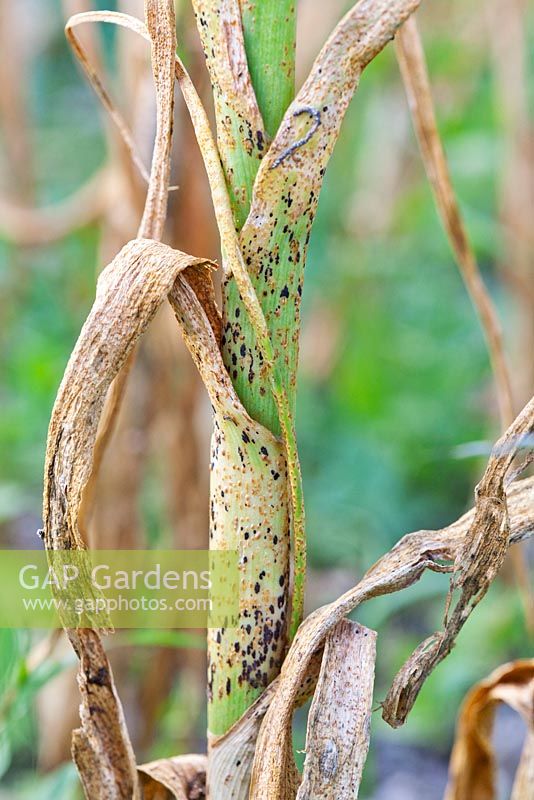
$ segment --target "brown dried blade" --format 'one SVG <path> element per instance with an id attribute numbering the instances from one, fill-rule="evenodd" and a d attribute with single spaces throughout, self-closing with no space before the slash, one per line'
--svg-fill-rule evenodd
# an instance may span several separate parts
<path id="1" fill-rule="evenodd" d="M 135 758 L 126 727 L 122 708 L 117 694 L 108 660 L 98 633 L 90 628 L 67 632 L 72 645 L 80 660 L 78 683 L 81 697 L 80 716 L 82 727 L 74 731 L 72 737 L 72 755 L 88 800 L 141 800 L 137 779 Z"/>
<path id="2" fill-rule="evenodd" d="M 358 796 L 359 788 L 369 746 L 376 652 L 376 633 L 354 622 L 343 620 L 327 635 L 320 675 L 309 714 L 306 742 L 306 756 L 302 781 L 297 794 L 297 800 L 355 800 Z"/>
<path id="3" fill-rule="evenodd" d="M 78 514 L 83 491 L 90 476 L 98 425 L 109 386 L 124 364 L 139 338 L 169 293 L 179 273 L 189 267 L 205 271 L 208 263 L 149 240 L 135 240 L 125 247 L 100 276 L 95 302 L 68 363 L 54 406 L 49 429 L 45 467 L 44 509 L 45 543 L 48 550 L 83 549 L 85 545 L 78 527 Z M 81 663 L 80 684 L 82 695 L 82 732 L 76 734 L 74 741 L 75 757 L 85 785 L 90 788 L 87 797 L 128 798 L 136 795 L 135 762 L 106 656 L 97 633 L 89 630 L 68 632 Z M 108 763 L 101 754 L 110 751 L 113 741 L 115 758 Z M 104 788 L 101 795 L 93 794 L 99 782 Z M 105 699 L 101 702 L 92 702 L 94 692 Z"/>
<path id="4" fill-rule="evenodd" d="M 170 180 L 170 160 L 172 140 L 174 103 L 176 36 L 176 25 L 174 0 L 147 0 L 145 6 L 146 26 L 151 40 L 151 61 L 156 93 L 156 133 L 153 152 L 151 172 L 143 217 L 138 232 L 138 238 L 150 238 L 158 241 L 162 239 L 165 224 Z"/>
<path id="5" fill-rule="evenodd" d="M 496 707 L 502 702 L 513 708 L 522 716 L 527 727 L 527 734 L 511 800 L 525 800 L 530 797 L 534 786 L 534 752 L 531 745 L 534 740 L 534 659 L 517 661 L 501 666 L 485 679 L 473 687 L 463 702 L 457 724 L 456 735 L 449 768 L 449 780 L 444 800 L 493 800 L 496 796 L 496 757 L 492 737 Z"/>
<path id="6" fill-rule="evenodd" d="M 75 33 L 75 29 L 78 25 L 96 22 L 114 22 L 118 12 L 96 12 L 92 11 L 78 13 L 69 18 L 65 26 L 65 32 L 67 39 L 87 78 L 116 127 L 127 148 L 133 162 L 146 182 L 149 183 L 149 174 L 139 154 L 131 131 L 104 85 L 91 61 L 89 54 Z M 130 27 L 130 23 L 133 18 L 123 14 L 119 15 L 125 19 L 125 27 Z M 138 19 L 137 21 L 141 26 L 142 24 Z"/>
<path id="7" fill-rule="evenodd" d="M 139 767 L 139 771 L 143 790 L 143 800 L 204 800 L 205 795 L 207 759 L 204 755 L 184 755 L 177 757 L 150 762 Z"/>
<path id="8" fill-rule="evenodd" d="M 239 796 L 248 798 L 248 786 L 257 743 L 258 734 L 265 715 L 276 692 L 280 679 L 276 678 L 265 690 L 258 699 L 226 734 L 210 740 L 210 785 L 225 786 L 237 785 L 241 788 Z M 323 648 L 319 647 L 310 660 L 307 670 L 297 690 L 295 701 L 296 708 L 303 705 L 313 693 L 319 676 L 322 662 Z M 296 792 L 300 781 L 300 777 L 292 756 L 289 762 L 290 772 L 287 777 Z M 239 753 L 240 764 L 236 764 L 235 753 Z"/>
<path id="9" fill-rule="evenodd" d="M 510 374 L 505 355 L 501 327 L 496 310 L 482 279 L 474 251 L 469 240 L 450 176 L 446 156 L 439 132 L 424 51 L 415 18 L 411 17 L 400 30 L 396 39 L 397 56 L 425 168 L 444 227 L 446 231 L 460 271 L 477 312 L 485 335 L 495 377 L 497 396 L 503 430 L 511 424 L 514 418 L 514 409 Z"/>
<path id="10" fill-rule="evenodd" d="M 484 475 L 476 489 L 475 516 L 463 543 L 455 555 L 454 572 L 448 599 L 443 631 L 436 632 L 419 647 L 397 675 L 383 705 L 383 718 L 394 727 L 403 724 L 417 697 L 424 682 L 435 666 L 447 656 L 454 644 L 456 637 L 472 611 L 483 597 L 502 566 L 509 546 L 510 521 L 505 484 L 508 471 L 515 457 L 534 430 L 534 397 L 494 447 Z M 449 615 L 452 593 L 457 588 L 461 594 Z"/>

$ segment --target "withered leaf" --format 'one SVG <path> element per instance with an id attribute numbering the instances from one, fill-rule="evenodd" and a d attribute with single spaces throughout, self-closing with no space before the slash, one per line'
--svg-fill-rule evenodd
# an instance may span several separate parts
<path id="1" fill-rule="evenodd" d="M 527 735 L 512 794 L 512 800 L 526 800 L 533 795 L 534 783 L 534 659 L 517 661 L 501 666 L 471 689 L 464 701 L 459 716 L 449 770 L 449 780 L 444 800 L 493 800 L 496 796 L 496 755 L 492 741 L 495 711 L 499 703 L 507 704 L 521 715 L 527 728 Z"/>

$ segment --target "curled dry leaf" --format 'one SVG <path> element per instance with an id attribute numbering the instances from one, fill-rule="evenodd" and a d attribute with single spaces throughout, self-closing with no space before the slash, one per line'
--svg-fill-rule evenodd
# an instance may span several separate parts
<path id="1" fill-rule="evenodd" d="M 415 701 L 424 682 L 430 673 L 449 653 L 459 632 L 472 611 L 483 597 L 502 566 L 509 546 L 510 532 L 510 517 L 505 486 L 508 471 L 515 457 L 529 439 L 534 427 L 534 397 L 496 444 L 482 479 L 476 488 L 476 502 L 474 518 L 461 545 L 455 554 L 454 573 L 448 599 L 443 631 L 436 632 L 417 649 L 396 677 L 389 692 L 383 707 L 383 718 L 394 727 L 403 724 Z M 455 589 L 459 590 L 459 598 L 449 614 L 452 594 Z"/>
<path id="2" fill-rule="evenodd" d="M 176 24 L 174 0 L 148 0 L 145 4 L 146 25 L 151 43 L 151 61 L 156 94 L 156 132 L 148 190 L 143 215 L 137 237 L 161 240 L 165 224 L 170 178 L 170 159 L 172 140 L 174 101 L 176 39 Z"/>
<path id="3" fill-rule="evenodd" d="M 514 410 L 510 374 L 505 355 L 501 327 L 496 310 L 482 279 L 475 254 L 469 239 L 456 195 L 451 180 L 445 153 L 439 132 L 425 56 L 415 17 L 411 17 L 400 30 L 396 40 L 397 56 L 425 168 L 435 199 L 440 214 L 459 268 L 481 322 L 486 339 L 493 367 L 503 431 L 514 420 Z"/>
<path id="4" fill-rule="evenodd" d="M 288 653 L 271 702 L 260 731 L 253 770 L 253 783 L 252 800 L 294 800 L 285 782 L 292 759 L 291 721 L 296 700 L 309 665 L 331 629 L 356 607 L 371 598 L 401 590 L 417 582 L 427 569 L 437 572 L 451 572 L 456 560 L 471 540 L 474 527 L 478 522 L 479 511 L 475 508 L 447 528 L 436 531 L 421 531 L 405 536 L 367 572 L 359 584 L 336 601 L 315 611 L 302 624 Z M 507 530 L 508 546 L 534 534 L 534 479 L 530 478 L 512 485 L 506 495 L 509 523 Z"/>
<path id="5" fill-rule="evenodd" d="M 184 755 L 177 757 L 154 761 L 143 765 L 138 768 L 143 794 L 143 800 L 203 800 L 206 796 L 206 776 L 207 760 L 205 755 Z"/>
<path id="6" fill-rule="evenodd" d="M 376 633 L 354 622 L 343 620 L 330 632 L 326 639 L 320 675 L 309 714 L 306 742 L 306 756 L 302 781 L 297 794 L 297 800 L 355 800 L 358 796 L 359 788 L 369 746 L 376 653 Z"/>
<path id="7" fill-rule="evenodd" d="M 44 504 L 45 526 L 45 543 L 49 549 L 82 549 L 84 542 L 78 528 L 78 512 L 81 496 L 91 470 L 96 431 L 108 388 L 128 357 L 129 353 L 171 290 L 179 273 L 190 266 L 206 271 L 209 261 L 192 257 L 150 240 L 135 240 L 126 246 L 102 273 L 98 281 L 96 299 L 71 356 L 58 392 L 49 427 L 46 458 Z"/>
<path id="8" fill-rule="evenodd" d="M 460 711 L 449 771 L 449 780 L 444 800 L 493 800 L 496 796 L 496 756 L 492 741 L 495 710 L 499 703 L 505 703 L 518 712 L 524 720 L 527 730 L 525 742 L 512 793 L 512 800 L 525 800 L 533 795 L 534 780 L 534 659 L 513 662 L 500 667 L 473 688 L 466 697 Z"/>
<path id="9" fill-rule="evenodd" d="M 85 545 L 78 524 L 79 507 L 85 486 L 90 476 L 97 430 L 107 391 L 140 337 L 173 287 L 178 275 L 189 267 L 202 271 L 209 270 L 209 262 L 192 257 L 150 240 L 135 240 L 126 246 L 99 277 L 95 302 L 68 363 L 53 409 L 47 443 L 43 515 L 45 530 L 45 543 L 48 550 L 83 549 Z M 134 757 L 107 658 L 97 633 L 90 630 L 69 631 L 69 636 L 80 660 L 80 676 L 82 729 L 76 733 L 73 742 L 74 756 L 89 798 L 130 798 L 138 796 Z M 205 315 L 205 336 L 214 337 Z M 113 753 L 112 760 L 103 757 L 103 752 Z"/>
<path id="10" fill-rule="evenodd" d="M 116 127 L 123 140 L 133 162 L 141 175 L 148 184 L 149 174 L 139 154 L 131 131 L 104 85 L 95 67 L 91 61 L 90 55 L 74 32 L 77 25 L 95 22 L 115 22 L 118 15 L 128 21 L 134 20 L 146 30 L 141 21 L 127 15 L 114 12 L 102 12 L 86 11 L 75 14 L 69 18 L 65 26 L 65 32 L 67 39 L 87 78 Z M 124 27 L 131 27 L 127 23 Z"/>

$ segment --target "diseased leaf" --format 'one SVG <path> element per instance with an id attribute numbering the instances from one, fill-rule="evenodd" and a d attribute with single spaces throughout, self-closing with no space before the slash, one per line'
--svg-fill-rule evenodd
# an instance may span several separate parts
<path id="1" fill-rule="evenodd" d="M 72 733 L 72 754 L 82 782 L 86 798 L 93 800 L 141 800 L 136 771 L 135 757 L 126 727 L 122 707 L 117 694 L 108 660 L 98 633 L 92 629 L 67 630 L 70 641 L 80 661 L 78 681 L 81 696 L 80 715 L 82 727 Z"/>
<path id="2" fill-rule="evenodd" d="M 244 41 L 239 0 L 193 0 L 193 6 L 211 80 L 216 112 L 218 146 L 225 172 L 237 229 L 241 228 L 246 218 L 251 202 L 250 188 L 253 184 L 259 165 L 267 146 L 267 137 L 249 73 Z"/>
<path id="3" fill-rule="evenodd" d="M 210 786 L 226 788 L 227 796 L 233 800 L 249 800 L 250 776 L 255 754 L 258 734 L 265 715 L 279 685 L 280 677 L 277 677 L 226 734 L 218 737 L 210 737 Z M 321 646 L 313 655 L 296 693 L 295 706 L 299 707 L 307 701 L 313 693 L 321 668 L 323 649 Z M 289 772 L 286 777 L 296 793 L 300 780 L 300 776 L 291 753 L 289 761 Z"/>
<path id="4" fill-rule="evenodd" d="M 508 472 L 514 459 L 534 429 L 534 397 L 495 445 L 483 477 L 475 491 L 476 502 L 474 519 L 461 546 L 455 554 L 454 571 L 448 598 L 443 630 L 435 633 L 415 651 L 395 679 L 383 707 L 383 718 L 394 727 L 403 724 L 415 701 L 424 682 L 430 673 L 450 652 L 457 636 L 470 614 L 483 597 L 502 566 L 509 546 L 510 532 L 510 519 L 505 484 Z M 458 588 L 460 595 L 451 612 L 450 608 L 453 592 Z"/>
<path id="5" fill-rule="evenodd" d="M 46 457 L 44 506 L 45 522 L 45 542 L 50 549 L 77 549 L 85 546 L 78 528 L 78 510 L 82 493 L 90 473 L 96 432 L 107 390 L 126 360 L 129 353 L 169 293 L 178 274 L 190 265 L 205 270 L 210 262 L 192 257 L 150 240 L 135 240 L 128 244 L 102 273 L 98 282 L 96 299 L 68 363 L 56 400 L 50 422 Z"/>
<path id="6" fill-rule="evenodd" d="M 146 182 L 149 183 L 149 174 L 139 154 L 131 131 L 105 87 L 92 63 L 88 53 L 76 35 L 75 28 L 80 25 L 96 22 L 120 24 L 134 31 L 138 25 L 148 34 L 145 27 L 141 21 L 128 15 L 117 12 L 99 11 L 85 11 L 74 15 L 69 18 L 65 26 L 65 32 L 67 39 L 87 78 L 119 132 L 124 142 L 131 159 Z"/>
<path id="7" fill-rule="evenodd" d="M 240 235 L 242 253 L 266 319 L 274 350 L 274 365 L 293 412 L 298 351 L 300 305 L 307 248 L 325 171 L 339 133 L 346 110 L 359 82 L 362 71 L 393 37 L 397 29 L 418 6 L 421 0 L 361 0 L 340 22 L 322 49 L 305 83 L 288 109 L 271 146 L 262 161 L 256 180 L 249 215 Z M 267 426 L 278 417 L 273 398 L 256 390 L 251 392 L 249 384 L 261 385 L 264 369 L 254 338 L 243 325 L 243 311 L 230 278 L 224 287 L 223 320 L 223 356 L 228 369 L 235 371 L 234 383 L 250 414 Z"/>
<path id="8" fill-rule="evenodd" d="M 292 450 L 288 450 L 289 472 L 292 485 L 294 560 L 291 637 L 302 619 L 306 560 L 303 501 L 293 428 L 298 351 L 300 302 L 307 247 L 325 169 L 337 138 L 345 111 L 356 88 L 362 70 L 393 36 L 397 28 L 418 5 L 419 0 L 362 0 L 346 15 L 323 48 L 306 82 L 291 105 L 271 146 L 263 159 L 256 179 L 249 215 L 240 235 L 241 253 L 266 321 L 272 357 L 257 336 L 258 325 L 250 331 L 245 313 L 246 302 L 240 277 L 234 270 L 224 281 L 222 353 L 234 385 L 250 414 L 276 433 L 280 431 Z M 277 392 L 265 392 L 267 369 L 272 369 Z"/>
<path id="9" fill-rule="evenodd" d="M 53 409 L 47 443 L 43 515 L 47 550 L 83 549 L 85 544 L 78 526 L 78 514 L 84 489 L 90 477 L 97 430 L 108 389 L 147 326 L 170 291 L 179 273 L 189 267 L 206 271 L 209 262 L 179 253 L 164 245 L 148 240 L 136 240 L 125 247 L 99 277 L 95 302 L 68 363 Z M 83 728 L 74 737 L 74 755 L 89 798 L 137 798 L 135 762 L 109 665 L 98 634 L 90 629 L 67 632 L 80 660 L 81 715 Z M 209 324 L 205 318 L 206 335 L 213 337 Z M 110 761 L 103 756 L 106 752 L 114 754 Z M 99 695 L 99 702 L 94 702 L 94 693 Z"/>
<path id="10" fill-rule="evenodd" d="M 418 581 L 426 570 L 444 573 L 451 572 L 457 558 L 471 541 L 474 527 L 478 522 L 479 513 L 476 507 L 447 528 L 436 531 L 421 531 L 405 536 L 371 568 L 357 585 L 334 602 L 315 611 L 301 625 L 287 655 L 259 734 L 252 779 L 257 791 L 252 800 L 295 800 L 284 783 L 292 762 L 291 722 L 295 705 L 308 669 L 329 632 L 351 611 L 369 599 L 401 590 Z M 534 534 L 534 479 L 530 478 L 512 485 L 507 491 L 506 500 L 509 519 L 508 546 Z"/>
<path id="11" fill-rule="evenodd" d="M 306 742 L 306 756 L 302 781 L 297 794 L 297 800 L 355 800 L 358 796 L 359 788 L 369 746 L 376 652 L 376 633 L 354 622 L 343 620 L 329 634 L 326 639 L 320 675 L 309 714 Z"/>

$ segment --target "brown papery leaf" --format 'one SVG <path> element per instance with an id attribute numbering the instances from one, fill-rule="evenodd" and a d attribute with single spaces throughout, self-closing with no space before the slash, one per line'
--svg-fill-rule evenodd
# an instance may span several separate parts
<path id="1" fill-rule="evenodd" d="M 309 667 L 330 630 L 358 605 L 374 597 L 399 591 L 417 582 L 427 569 L 437 572 L 450 572 L 457 558 L 471 541 L 474 528 L 478 525 L 479 509 L 475 508 L 447 528 L 436 531 L 421 531 L 405 536 L 367 572 L 359 584 L 336 601 L 315 611 L 302 624 L 290 648 L 275 687 L 275 692 L 261 728 L 254 761 L 252 800 L 293 800 L 293 796 L 286 784 L 286 776 L 292 764 L 292 743 L 291 726 L 294 707 Z M 509 521 L 507 546 L 534 535 L 534 479 L 530 478 L 512 485 L 505 494 Z"/>
<path id="2" fill-rule="evenodd" d="M 302 782 L 297 794 L 297 800 L 355 800 L 358 796 L 359 788 L 369 746 L 376 653 L 376 633 L 354 622 L 343 620 L 335 627 L 326 640 L 320 675 L 308 718 L 308 725 L 306 741 L 306 757 Z"/>
<path id="3" fill-rule="evenodd" d="M 48 550 L 83 549 L 85 544 L 78 527 L 78 514 L 84 489 L 91 474 L 94 449 L 98 426 L 108 389 L 142 334 L 171 290 L 179 274 L 188 268 L 206 271 L 210 262 L 192 257 L 150 240 L 135 240 L 126 246 L 99 277 L 95 302 L 68 363 L 54 406 L 49 429 L 45 467 L 44 507 L 45 544 Z M 137 797 L 135 761 L 108 662 L 97 632 L 89 630 L 69 631 L 70 638 L 81 664 L 79 683 L 82 696 L 82 728 L 74 737 L 74 754 L 88 797 L 105 799 Z M 205 336 L 214 339 L 211 328 L 205 316 Z M 96 794 L 97 786 L 102 786 L 101 794 Z M 104 758 L 104 753 L 111 753 L 114 757 Z"/>
<path id="4" fill-rule="evenodd" d="M 426 172 L 434 195 L 435 201 L 462 276 L 481 321 L 492 363 L 503 430 L 513 421 L 514 412 L 510 374 L 504 353 L 502 331 L 496 310 L 482 279 L 475 254 L 469 239 L 456 195 L 451 180 L 444 148 L 440 137 L 424 52 L 415 17 L 411 17 L 401 28 L 396 39 L 397 56 Z"/>
<path id="5" fill-rule="evenodd" d="M 143 792 L 143 800 L 205 800 L 207 758 L 203 755 L 184 755 L 178 757 L 157 760 L 143 765 L 138 768 L 140 775 Z"/>
<path id="6" fill-rule="evenodd" d="M 444 800 L 493 800 L 496 796 L 496 756 L 492 741 L 492 734 L 496 707 L 501 703 L 507 704 L 521 715 L 527 727 L 527 733 L 522 756 L 517 773 L 511 800 L 526 800 L 531 797 L 534 789 L 534 659 L 513 662 L 500 667 L 471 690 L 464 701 L 459 716 L 449 770 L 449 780 Z"/>
<path id="7" fill-rule="evenodd" d="M 151 61 L 156 93 L 156 132 L 149 183 L 143 216 L 138 232 L 138 238 L 162 239 L 166 216 L 170 178 L 170 159 L 172 140 L 174 103 L 176 36 L 176 24 L 174 0 L 148 0 L 145 5 L 146 26 L 150 37 L 151 47 Z"/>
<path id="8" fill-rule="evenodd" d="M 104 11 L 100 12 L 86 11 L 74 15 L 69 18 L 65 26 L 65 32 L 67 39 L 87 78 L 116 127 L 124 142 L 131 159 L 146 182 L 149 183 L 149 174 L 139 154 L 131 131 L 103 83 L 93 63 L 87 50 L 82 44 L 74 32 L 77 25 L 95 22 L 113 22 L 118 15 L 128 21 L 124 27 L 130 27 L 129 21 L 134 20 L 146 30 L 146 28 L 141 21 L 124 14 Z"/>
<path id="9" fill-rule="evenodd" d="M 129 353 L 171 290 L 179 273 L 192 266 L 205 271 L 210 262 L 184 254 L 152 240 L 134 240 L 124 247 L 111 264 L 102 272 L 98 281 L 96 299 L 68 363 L 53 409 L 48 435 L 45 474 L 44 513 L 46 525 L 45 540 L 48 549 L 78 549 L 86 546 L 78 529 L 78 512 L 81 496 L 91 470 L 96 432 L 108 388 L 128 357 Z"/>

